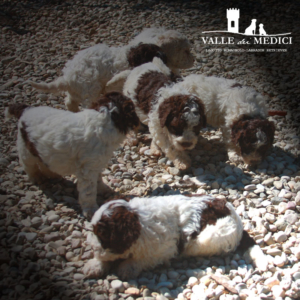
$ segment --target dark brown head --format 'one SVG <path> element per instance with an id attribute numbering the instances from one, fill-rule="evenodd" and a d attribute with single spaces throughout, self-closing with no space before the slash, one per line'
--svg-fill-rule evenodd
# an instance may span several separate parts
<path id="1" fill-rule="evenodd" d="M 8 117 L 13 116 L 17 118 L 18 120 L 21 117 L 25 109 L 29 107 L 28 105 L 24 104 L 11 104 L 6 108 L 6 112 L 5 113 L 7 118 L 10 118 Z"/>
<path id="2" fill-rule="evenodd" d="M 101 246 L 107 253 L 107 255 L 122 254 L 129 249 L 136 242 L 140 235 L 141 231 L 141 226 L 137 212 L 131 210 L 124 200 L 117 200 L 115 201 L 111 201 L 102 206 L 95 214 L 92 220 L 93 227 L 93 231 L 96 236 L 101 244 Z"/>
<path id="3" fill-rule="evenodd" d="M 204 106 L 202 102 L 198 97 L 190 95 L 176 95 L 168 98 L 163 101 L 160 105 L 158 110 L 160 123 L 161 127 L 166 127 L 169 133 L 172 137 L 174 146 L 179 150 L 193 149 L 197 141 L 198 136 L 200 132 L 200 129 L 206 126 L 206 119 Z"/>
<path id="4" fill-rule="evenodd" d="M 149 62 L 152 62 L 154 57 L 158 57 L 159 58 L 165 63 L 163 64 L 167 64 L 167 58 L 160 47 L 154 44 L 141 44 L 137 46 L 130 49 L 127 55 L 127 59 L 129 64 L 129 66 L 133 68 Z"/>
<path id="5" fill-rule="evenodd" d="M 260 116 L 254 117 L 244 115 L 233 123 L 231 127 L 231 136 L 233 144 L 237 147 L 237 153 L 241 155 L 245 163 L 251 165 L 255 165 L 259 164 L 262 159 L 266 156 L 267 152 L 271 147 L 273 143 L 274 139 L 275 127 L 273 122 L 271 122 Z"/>
<path id="6" fill-rule="evenodd" d="M 101 108 L 106 108 L 110 111 L 111 118 L 116 127 L 121 133 L 126 134 L 131 130 L 133 130 L 138 127 L 139 123 L 139 119 L 136 114 L 134 105 L 131 99 L 118 92 L 110 92 L 100 97 L 98 101 L 92 103 L 90 108 L 101 112 Z"/>

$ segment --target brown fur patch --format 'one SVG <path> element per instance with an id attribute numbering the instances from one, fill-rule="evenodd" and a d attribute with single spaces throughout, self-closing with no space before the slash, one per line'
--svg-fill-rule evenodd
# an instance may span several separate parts
<path id="1" fill-rule="evenodd" d="M 149 62 L 152 62 L 153 58 L 156 57 L 160 58 L 164 63 L 165 64 L 167 64 L 167 58 L 160 47 L 154 44 L 141 44 L 137 46 L 130 49 L 127 55 L 127 59 L 129 64 L 129 66 L 133 68 Z"/>
<path id="2" fill-rule="evenodd" d="M 236 88 L 234 87 L 242 88 L 243 87 L 240 83 L 236 83 L 232 85 L 231 88 Z"/>
<path id="3" fill-rule="evenodd" d="M 179 255 L 183 253 L 185 245 L 187 242 L 187 237 L 182 231 L 180 234 L 180 237 L 178 241 L 177 242 L 177 252 L 178 250 L 177 254 Z"/>
<path id="4" fill-rule="evenodd" d="M 27 126 L 23 120 L 21 123 L 22 127 L 20 127 L 20 129 L 21 135 L 26 146 L 26 147 L 33 156 L 38 157 L 42 162 L 42 160 L 36 148 L 34 143 L 31 141 L 30 141 L 27 130 L 26 131 Z"/>
<path id="5" fill-rule="evenodd" d="M 248 155 L 255 152 L 262 158 L 266 156 L 268 149 L 272 146 L 274 139 L 275 128 L 274 123 L 267 120 L 259 116 L 253 117 L 242 115 L 239 119 L 232 124 L 231 129 L 231 136 L 233 144 L 238 146 L 237 152 L 241 155 Z M 262 131 L 266 136 L 267 139 L 265 144 L 260 146 L 258 149 L 256 146 L 257 142 L 257 138 L 256 134 L 258 130 Z"/>
<path id="6" fill-rule="evenodd" d="M 141 78 L 139 79 L 137 87 L 135 91 L 136 93 L 136 98 L 138 102 L 138 106 L 145 114 L 149 113 L 152 106 L 152 105 L 156 103 L 156 92 L 162 87 L 172 83 L 172 81 L 165 75 L 164 74 L 157 71 L 149 71 L 141 76 Z"/>
<path id="7" fill-rule="evenodd" d="M 201 215 L 201 219 L 200 223 L 201 227 L 201 231 L 204 230 L 207 225 L 215 225 L 217 220 L 217 219 L 225 217 L 229 215 L 230 215 L 230 210 L 227 208 L 225 199 L 215 199 L 207 203 L 208 207 L 204 209 Z"/>
<path id="8" fill-rule="evenodd" d="M 240 250 L 245 251 L 249 249 L 251 247 L 255 245 L 256 245 L 256 243 L 254 239 L 244 230 L 243 233 L 242 238 L 238 247 L 237 246 L 237 250 Z"/>
<path id="9" fill-rule="evenodd" d="M 14 116 L 19 120 L 22 115 L 24 111 L 27 107 L 29 107 L 28 105 L 24 104 L 11 104 L 13 105 L 9 105 L 8 110 L 9 114 L 13 115 Z"/>
<path id="10" fill-rule="evenodd" d="M 199 122 L 195 127 L 194 125 L 193 131 L 198 135 L 201 128 L 206 126 L 206 118 L 205 113 L 204 106 L 201 100 L 195 96 L 187 95 L 177 95 L 171 97 L 167 99 L 159 106 L 159 116 L 161 128 L 166 126 L 169 132 L 177 136 L 182 136 L 183 132 L 188 126 L 187 120 L 181 117 L 184 112 L 184 108 L 190 103 L 194 102 L 198 104 L 198 112 L 200 116 Z"/>
<path id="11" fill-rule="evenodd" d="M 122 254 L 131 247 L 133 243 L 137 240 L 140 235 L 141 230 L 141 226 L 138 215 L 136 212 L 129 211 L 126 207 L 122 206 L 114 207 L 112 213 L 109 217 L 103 215 L 98 223 L 94 226 L 93 231 L 99 239 L 103 248 L 106 249 L 110 249 L 111 252 L 117 254 Z"/>
<path id="12" fill-rule="evenodd" d="M 99 100 L 91 104 L 90 108 L 99 111 L 101 107 L 106 106 L 104 107 L 110 108 L 110 104 L 118 109 L 111 113 L 111 117 L 116 127 L 121 133 L 126 134 L 132 129 L 138 128 L 139 123 L 139 119 L 136 114 L 134 105 L 131 99 L 118 92 L 111 92 L 101 96 Z"/>

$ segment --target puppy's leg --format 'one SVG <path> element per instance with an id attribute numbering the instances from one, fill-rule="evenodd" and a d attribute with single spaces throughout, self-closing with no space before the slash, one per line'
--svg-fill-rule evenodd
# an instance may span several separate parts
<path id="1" fill-rule="evenodd" d="M 44 178 L 40 175 L 42 175 L 39 169 L 38 162 L 36 161 L 31 161 L 29 164 L 28 161 L 22 161 L 21 163 L 30 181 L 35 184 L 41 184 L 44 180 Z"/>
<path id="2" fill-rule="evenodd" d="M 97 175 L 99 174 L 91 173 L 90 172 L 89 177 L 78 177 L 77 187 L 79 195 L 79 202 L 81 206 L 83 213 L 83 214 L 87 219 L 91 219 L 94 213 L 98 208 L 97 201 L 96 203 L 97 189 Z"/>
<path id="3" fill-rule="evenodd" d="M 173 162 L 176 168 L 181 169 L 179 170 L 184 170 L 188 169 L 191 165 L 191 159 L 187 154 L 183 153 L 181 153 L 178 158 L 176 158 Z"/>
<path id="4" fill-rule="evenodd" d="M 122 279 L 123 280 L 131 278 L 135 278 L 139 275 L 142 270 L 142 262 L 131 259 L 128 259 L 124 261 L 118 266 L 117 273 L 118 277 Z"/>
<path id="5" fill-rule="evenodd" d="M 156 156 L 161 156 L 162 152 L 161 151 L 154 141 L 152 140 L 150 148 L 150 151 L 151 155 Z"/>
<path id="6" fill-rule="evenodd" d="M 62 176 L 58 175 L 60 174 L 55 173 L 48 168 L 44 163 L 40 162 L 38 164 L 39 171 L 41 172 L 42 176 L 48 179 L 58 179 L 62 177 Z"/>
<path id="7" fill-rule="evenodd" d="M 109 272 L 110 268 L 110 262 L 100 261 L 99 260 L 94 258 L 95 259 L 91 259 L 86 262 L 82 270 L 86 278 L 99 278 L 103 276 Z"/>
<path id="8" fill-rule="evenodd" d="M 232 149 L 228 149 L 228 157 L 230 161 L 236 164 L 243 163 L 243 159 L 233 150 Z"/>
<path id="9" fill-rule="evenodd" d="M 175 167 L 181 170 L 185 170 L 189 168 L 191 165 L 191 159 L 186 152 L 182 151 L 178 151 L 174 149 L 168 149 L 166 153 L 166 156 L 173 161 Z"/>
<path id="10" fill-rule="evenodd" d="M 99 195 L 103 197 L 103 198 L 107 198 L 113 194 L 114 194 L 114 190 L 113 190 L 103 182 L 102 178 L 102 174 L 100 173 L 98 177 L 97 186 L 97 195 Z"/>
<path id="11" fill-rule="evenodd" d="M 59 178 L 61 177 L 57 174 L 53 172 L 42 162 L 40 158 L 31 154 L 26 147 L 26 146 L 23 141 L 18 138 L 19 158 L 20 164 L 23 166 L 24 170 L 28 176 L 30 181 L 36 184 L 40 184 L 47 180 L 48 179 Z"/>
<path id="12" fill-rule="evenodd" d="M 221 130 L 223 138 L 223 140 L 226 145 L 227 149 L 228 157 L 230 161 L 236 164 L 242 163 L 243 161 L 243 159 L 237 154 L 235 149 L 236 149 L 235 145 L 231 142 L 231 132 L 226 127 L 222 127 Z"/>
<path id="13" fill-rule="evenodd" d="M 79 112 L 79 105 L 80 101 L 71 95 L 67 92 L 67 94 L 65 100 L 65 104 L 68 110 L 74 112 Z"/>

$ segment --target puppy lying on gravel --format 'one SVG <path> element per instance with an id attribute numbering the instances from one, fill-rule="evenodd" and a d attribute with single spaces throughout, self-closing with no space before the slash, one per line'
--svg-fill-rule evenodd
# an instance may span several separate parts
<path id="1" fill-rule="evenodd" d="M 113 151 L 120 145 L 130 130 L 136 128 L 139 124 L 139 120 L 135 112 L 134 105 L 130 99 L 117 92 L 112 92 L 103 96 L 88 109 L 75 113 L 56 109 L 45 106 L 36 108 L 18 104 L 14 104 L 8 107 L 6 113 L 6 117 L 14 116 L 19 119 L 17 144 L 20 162 L 31 181 L 39 183 L 44 179 L 73 174 L 77 176 L 77 187 L 79 194 L 79 202 L 86 217 L 90 218 L 97 209 L 96 194 L 104 195 L 113 192 L 102 182 L 101 173 L 111 156 Z"/>
<path id="2" fill-rule="evenodd" d="M 147 124 L 152 138 L 151 151 L 151 155 L 161 155 L 161 151 L 165 153 L 168 158 L 172 160 L 175 166 L 180 169 L 186 169 L 191 165 L 191 161 L 186 151 L 194 148 L 197 142 L 200 129 L 206 126 L 206 120 L 203 103 L 197 96 L 193 95 L 184 88 L 178 88 L 174 81 L 176 81 L 176 77 L 163 63 L 159 58 L 154 58 L 152 63 L 147 63 L 133 69 L 129 74 L 124 85 L 123 93 L 132 99 L 135 105 L 137 113 L 142 123 Z"/>
<path id="3" fill-rule="evenodd" d="M 228 148 L 228 158 L 234 162 L 240 162 L 242 158 L 246 164 L 252 165 L 256 165 L 266 156 L 267 152 L 273 144 L 275 128 L 274 123 L 267 120 L 268 113 L 264 97 L 252 88 L 243 86 L 235 81 L 223 78 L 211 77 L 206 77 L 202 75 L 189 75 L 181 82 L 177 83 L 178 86 L 185 89 L 201 98 L 205 106 L 207 123 L 222 130 L 223 138 Z"/>
<path id="4" fill-rule="evenodd" d="M 177 31 L 173 30 L 167 30 L 163 28 L 149 28 L 140 33 L 129 45 L 118 47 L 110 47 L 105 44 L 99 44 L 80 51 L 76 54 L 72 60 L 68 61 L 62 71 L 63 75 L 50 83 L 41 83 L 31 82 L 32 86 L 43 91 L 55 93 L 64 92 L 67 94 L 65 101 L 68 110 L 75 112 L 79 111 L 79 104 L 82 103 L 84 107 L 88 107 L 90 103 L 98 99 L 100 95 L 108 91 L 112 91 L 112 89 L 106 90 L 105 88 L 107 83 L 116 73 L 136 66 L 136 63 L 142 63 L 152 61 L 153 57 L 157 56 L 161 58 L 161 53 L 165 53 L 167 59 L 166 62 L 169 67 L 175 70 L 188 68 L 192 67 L 194 60 L 193 56 L 190 51 L 190 45 L 186 37 Z M 159 51 L 153 51 L 153 45 L 148 45 L 141 50 L 139 43 L 148 44 L 153 44 L 159 47 Z M 143 59 L 132 59 L 132 56 L 145 58 Z"/>
<path id="5" fill-rule="evenodd" d="M 237 249 L 247 250 L 250 256 L 260 270 L 267 270 L 267 261 L 261 249 L 248 234 L 243 228 L 241 220 L 230 203 L 225 200 L 218 200 L 210 196 L 192 195 L 194 196 L 175 195 L 177 196 L 164 196 L 149 198 L 134 198 L 129 202 L 122 200 L 114 200 L 106 203 L 95 213 L 92 219 L 93 232 L 88 235 L 87 242 L 91 244 L 94 254 L 94 259 L 89 260 L 82 270 L 87 277 L 101 277 L 108 273 L 114 261 L 122 260 L 117 268 L 117 273 L 120 278 L 125 279 L 137 277 L 141 271 L 151 268 L 168 261 L 177 255 L 190 256 L 203 256 L 224 255 Z"/>

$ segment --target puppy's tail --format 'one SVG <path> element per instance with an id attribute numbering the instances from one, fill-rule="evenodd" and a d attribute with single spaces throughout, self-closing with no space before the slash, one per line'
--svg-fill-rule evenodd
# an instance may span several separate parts
<path id="1" fill-rule="evenodd" d="M 10 104 L 5 110 L 5 121 L 9 120 L 10 118 L 15 117 L 18 119 L 21 117 L 25 109 L 29 107 L 28 105 L 24 104 Z"/>
<path id="2" fill-rule="evenodd" d="M 35 88 L 43 91 L 49 93 L 57 94 L 62 91 L 66 91 L 68 86 L 63 77 L 58 77 L 57 79 L 50 83 L 46 83 L 42 82 L 43 83 L 38 83 L 33 81 L 29 81 L 30 84 Z"/>
<path id="3" fill-rule="evenodd" d="M 244 229 L 242 238 L 239 245 L 237 249 L 238 250 L 246 251 L 245 255 L 250 257 L 256 266 L 260 271 L 267 271 L 268 269 L 268 260 L 267 258 L 259 246 L 258 246 L 253 238 L 249 236 L 249 235 Z"/>

